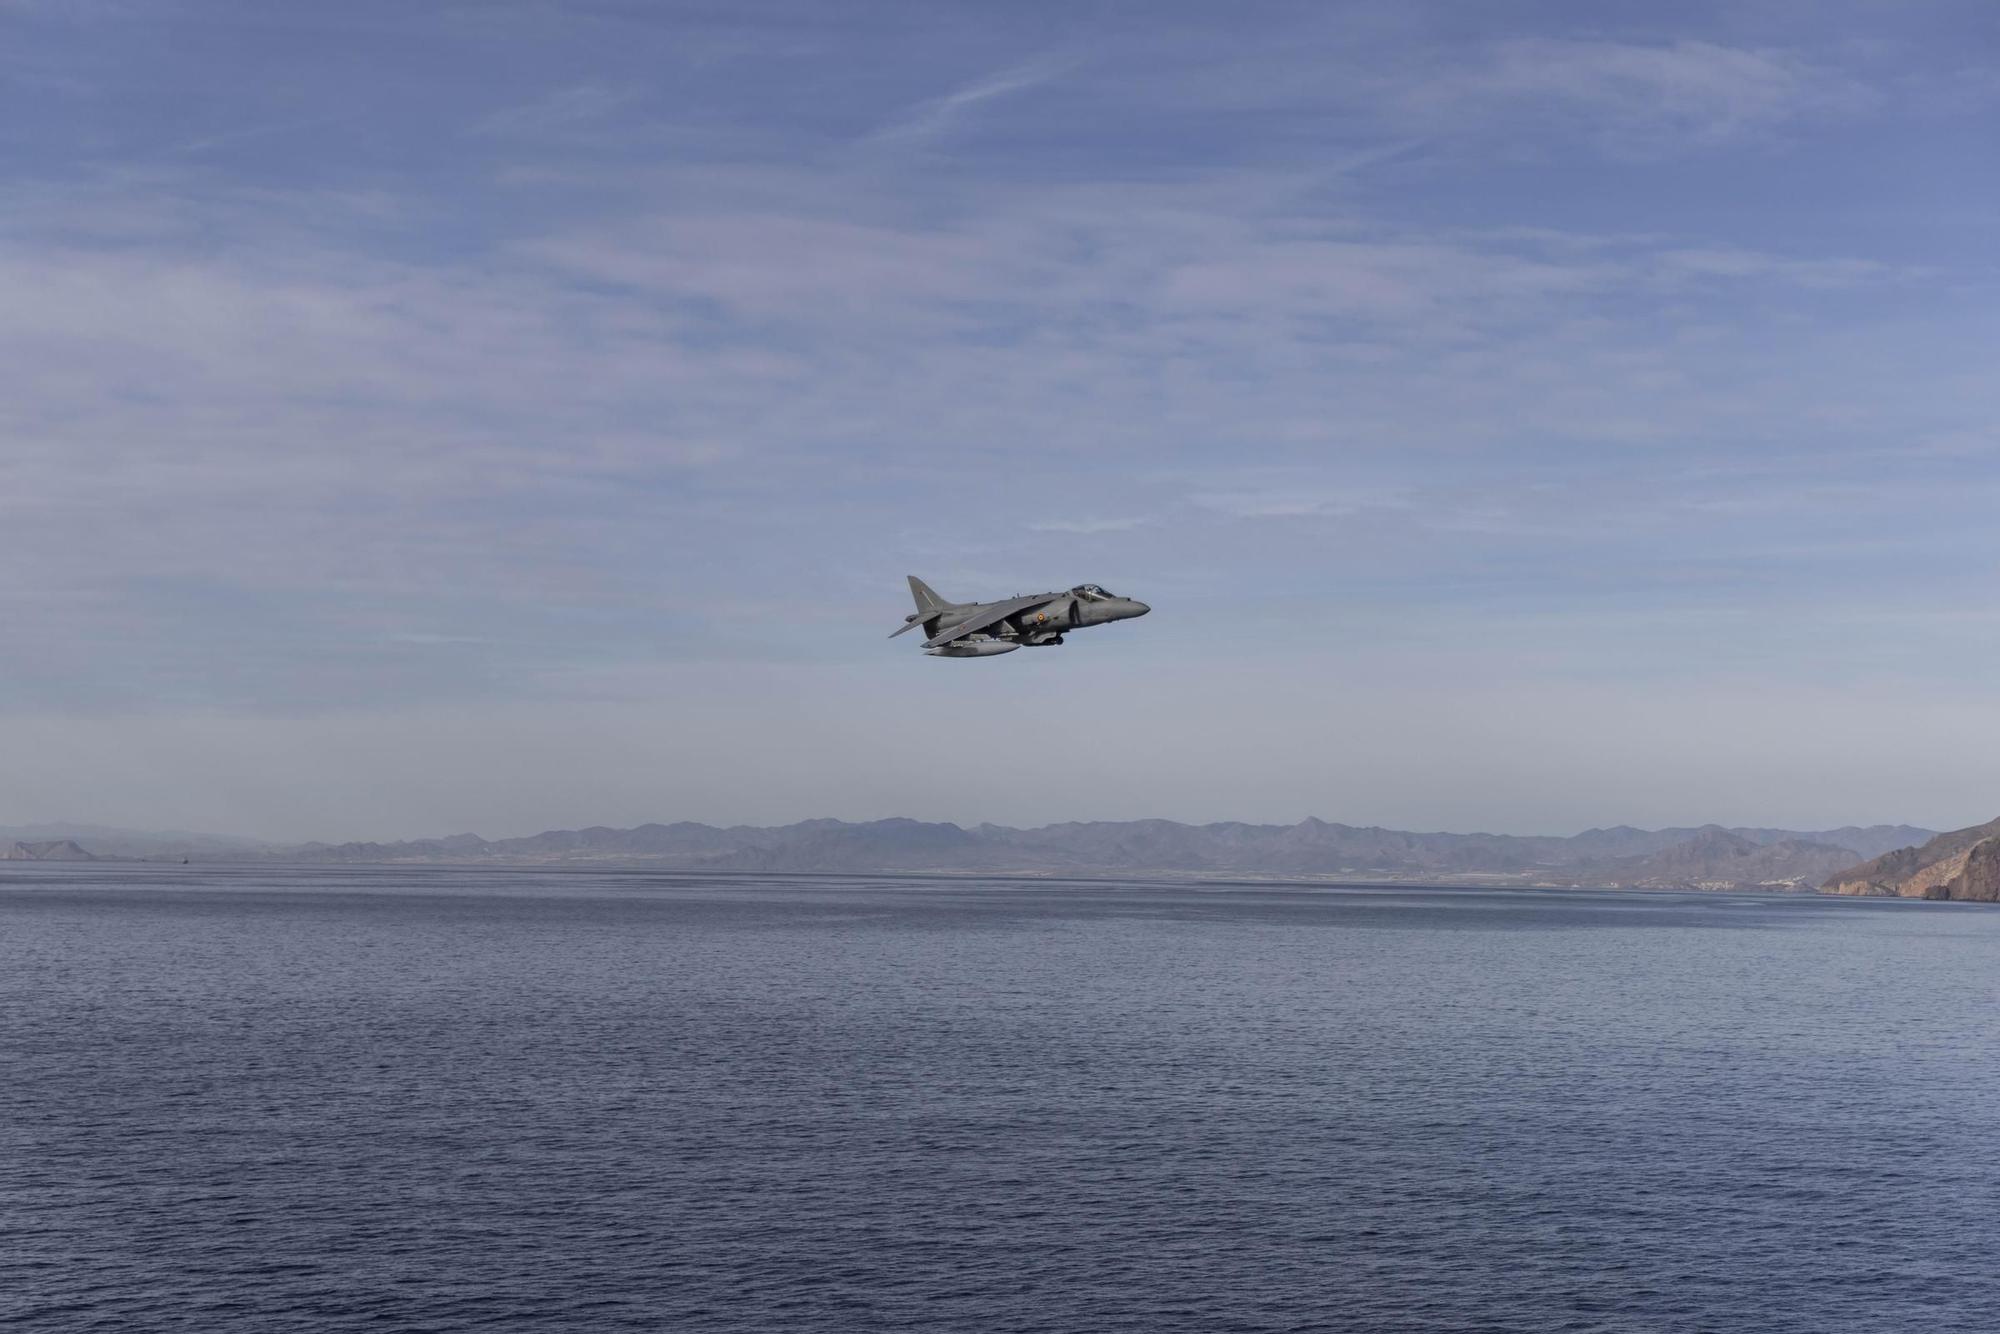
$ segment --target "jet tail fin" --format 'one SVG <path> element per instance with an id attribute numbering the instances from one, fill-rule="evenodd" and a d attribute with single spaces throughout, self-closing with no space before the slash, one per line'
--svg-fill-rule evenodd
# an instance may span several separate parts
<path id="1" fill-rule="evenodd" d="M 909 575 L 907 579 L 918 612 L 926 618 L 953 605 L 941 597 L 930 587 L 914 575 Z"/>
<path id="2" fill-rule="evenodd" d="M 924 626 L 927 635 L 933 631 L 939 614 L 954 605 L 943 599 L 923 581 L 912 575 L 907 577 L 916 608 L 916 612 L 906 618 L 904 625 L 888 637 L 893 638 L 920 625 Z"/>

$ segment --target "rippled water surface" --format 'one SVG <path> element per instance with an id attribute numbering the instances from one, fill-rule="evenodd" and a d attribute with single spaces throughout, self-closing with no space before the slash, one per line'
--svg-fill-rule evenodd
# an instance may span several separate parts
<path id="1" fill-rule="evenodd" d="M 1755 896 L 714 878 L 614 872 L 20 867 L 0 869 L 0 1316 L 59 1330 L 716 1330 L 1995 1331 L 2000 1323 L 2000 909 Z"/>

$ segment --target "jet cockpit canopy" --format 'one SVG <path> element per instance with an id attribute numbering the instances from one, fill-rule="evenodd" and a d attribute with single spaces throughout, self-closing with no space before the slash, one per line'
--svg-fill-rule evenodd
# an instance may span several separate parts
<path id="1" fill-rule="evenodd" d="M 1096 600 L 1112 598 L 1116 596 L 1096 584 L 1084 584 L 1072 588 L 1072 593 L 1086 600 Z"/>

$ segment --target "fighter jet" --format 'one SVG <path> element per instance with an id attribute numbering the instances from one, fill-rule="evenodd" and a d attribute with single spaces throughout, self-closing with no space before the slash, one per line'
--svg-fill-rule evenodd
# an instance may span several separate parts
<path id="1" fill-rule="evenodd" d="M 1061 646 L 1066 631 L 1140 617 L 1151 609 L 1146 603 L 1113 595 L 1095 584 L 1082 584 L 1066 591 L 1032 594 L 994 602 L 953 603 L 944 599 L 914 575 L 907 578 L 917 608 L 889 638 L 893 638 L 921 625 L 926 634 L 925 654 L 944 657 L 987 657 L 1012 652 L 1020 647 Z"/>

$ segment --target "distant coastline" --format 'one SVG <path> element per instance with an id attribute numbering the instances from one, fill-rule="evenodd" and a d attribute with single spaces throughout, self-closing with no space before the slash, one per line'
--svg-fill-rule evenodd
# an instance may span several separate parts
<path id="1" fill-rule="evenodd" d="M 1064 823 L 1033 828 L 924 822 L 906 819 L 848 822 L 827 819 L 770 827 L 678 823 L 549 831 L 528 837 L 491 840 L 471 834 L 393 842 L 274 844 L 181 832 L 153 834 L 94 826 L 42 826 L 0 831 L 0 858 L 18 861 L 159 861 L 505 865 L 634 864 L 668 869 L 792 873 L 906 873 L 1092 877 L 1142 875 L 1340 882 L 1405 882 L 1677 889 L 1813 891 L 1845 884 L 1844 893 L 1895 893 L 1887 886 L 1857 887 L 1855 871 L 1888 858 L 1910 859 L 1934 838 L 1957 838 L 1910 825 L 1853 826 L 1817 831 L 1718 826 L 1646 830 L 1622 826 L 1562 837 L 1401 831 L 1308 819 L 1288 826 L 1227 822 L 1196 825 L 1164 820 Z"/>

